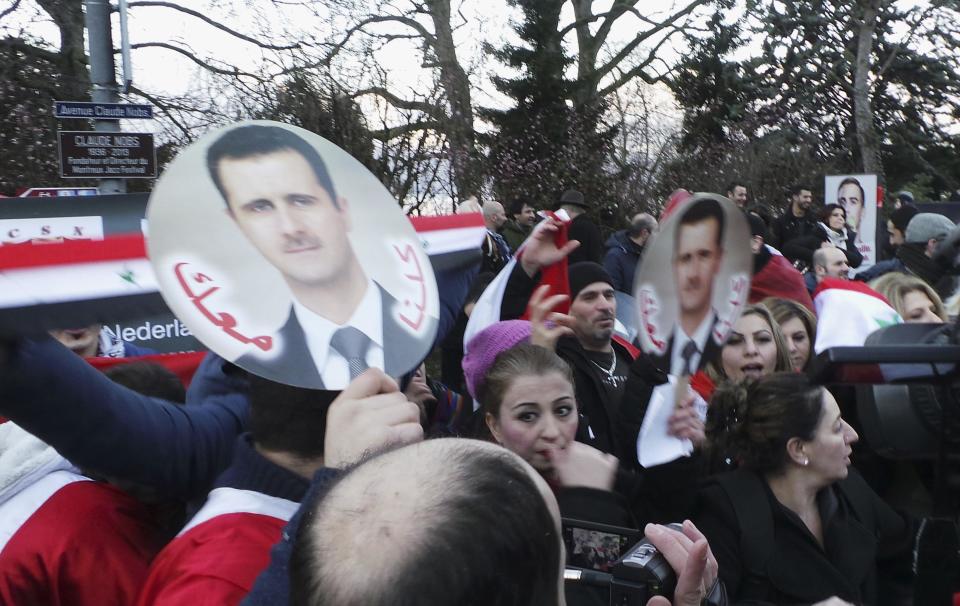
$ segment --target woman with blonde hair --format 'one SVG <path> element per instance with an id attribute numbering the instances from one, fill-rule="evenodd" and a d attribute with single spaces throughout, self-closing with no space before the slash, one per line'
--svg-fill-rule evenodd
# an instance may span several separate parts
<path id="1" fill-rule="evenodd" d="M 945 323 L 948 318 L 943 302 L 934 289 L 925 282 L 919 278 L 898 272 L 893 272 L 882 275 L 869 283 L 871 287 L 886 298 L 906 323 Z"/>
<path id="2" fill-rule="evenodd" d="M 767 308 L 761 305 L 747 305 L 734 326 L 721 350 L 721 354 L 718 359 L 709 361 L 704 370 L 707 376 L 717 385 L 724 380 L 738 381 L 748 378 L 756 379 L 774 372 L 791 370 L 792 366 L 785 340 L 779 325 Z"/>
<path id="3" fill-rule="evenodd" d="M 816 337 L 817 320 L 813 313 L 805 306 L 795 301 L 781 298 L 770 297 L 763 300 L 761 304 L 769 309 L 774 319 L 779 325 L 785 341 L 793 369 L 799 372 L 805 371 L 809 368 L 810 362 L 813 358 L 812 353 Z"/>

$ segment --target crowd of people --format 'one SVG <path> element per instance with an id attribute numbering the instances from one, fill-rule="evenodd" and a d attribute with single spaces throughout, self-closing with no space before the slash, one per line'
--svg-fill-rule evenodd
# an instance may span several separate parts
<path id="1" fill-rule="evenodd" d="M 811 379 L 818 325 L 817 290 L 836 281 L 863 281 L 906 322 L 945 323 L 957 316 L 956 278 L 933 260 L 937 246 L 957 227 L 950 219 L 905 202 L 888 219 L 890 258 L 856 273 L 863 260 L 844 204 L 815 205 L 811 188 L 797 184 L 779 217 L 750 206 L 747 185 L 732 181 L 725 194 L 740 207 L 750 228 L 753 278 L 748 303 L 715 353 L 703 347 L 684 359 L 690 387 L 683 387 L 667 422 L 667 435 L 692 444 L 693 453 L 652 467 L 641 464 L 638 441 L 650 402 L 672 379 L 667 369 L 616 332 L 618 291 L 632 296 L 638 266 L 659 228 L 658 218 L 643 212 L 605 240 L 590 218 L 591 201 L 572 189 L 555 201 L 567 218 L 538 216 L 531 200 L 479 205 L 486 227 L 479 268 L 442 286 L 436 357 L 400 379 L 371 367 L 338 392 L 309 389 L 268 381 L 210 353 L 192 375 L 185 393 L 179 378 L 155 363 L 137 362 L 100 373 L 84 358 L 149 355 L 97 326 L 8 340 L 0 344 L 0 604 L 157 605 L 606 604 L 609 588 L 565 581 L 563 519 L 639 531 L 659 549 L 678 578 L 673 596 L 652 597 L 647 604 L 911 604 L 911 565 L 919 518 L 891 506 L 857 419 L 854 392 L 820 386 Z M 466 324 L 487 284 L 507 270 L 499 318 L 464 343 Z M 542 285 L 546 271 L 565 266 L 567 292 Z"/>

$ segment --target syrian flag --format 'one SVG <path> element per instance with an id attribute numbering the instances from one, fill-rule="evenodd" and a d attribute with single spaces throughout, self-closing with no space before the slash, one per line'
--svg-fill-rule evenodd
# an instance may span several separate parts
<path id="1" fill-rule="evenodd" d="M 135 235 L 106 236 L 103 240 L 67 240 L 56 242 L 10 244 L 0 247 L 0 334 L 9 335 L 37 333 L 52 328 L 85 326 L 110 320 L 119 321 L 155 315 L 166 311 L 154 273 L 146 254 L 143 236 Z"/>
<path id="2" fill-rule="evenodd" d="M 0 246 L 0 336 L 39 333 L 54 328 L 74 327 L 138 319 L 170 312 L 162 298 L 154 272 L 146 253 L 145 240 L 141 233 L 107 234 L 101 239 L 49 241 L 28 241 Z M 480 212 L 442 217 L 419 217 L 410 219 L 430 257 L 435 271 L 468 270 L 471 265 L 479 263 L 481 256 L 480 248 L 485 228 Z"/>
<path id="3" fill-rule="evenodd" d="M 904 322 L 900 316 L 883 296 L 862 282 L 844 280 L 836 278 L 825 278 L 814 292 L 813 299 L 818 318 L 815 350 L 818 354 L 827 348 L 839 346 L 862 346 L 869 334 L 884 327 Z"/>
<path id="4" fill-rule="evenodd" d="M 417 232 L 426 253 L 428 254 L 435 273 L 457 269 L 465 271 L 472 265 L 481 262 L 481 247 L 486 230 L 481 213 L 466 213 L 454 215 L 421 217 L 411 217 L 410 221 Z"/>

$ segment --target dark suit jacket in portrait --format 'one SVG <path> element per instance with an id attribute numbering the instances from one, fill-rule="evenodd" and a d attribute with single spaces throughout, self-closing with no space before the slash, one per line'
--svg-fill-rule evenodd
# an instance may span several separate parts
<path id="1" fill-rule="evenodd" d="M 287 320 L 277 333 L 278 342 L 282 350 L 272 357 L 263 357 L 250 353 L 238 358 L 235 363 L 252 373 L 275 380 L 282 376 L 292 385 L 312 389 L 326 389 L 308 346 L 304 333 L 292 306 Z M 384 370 L 389 376 L 397 377 L 411 370 L 419 361 L 409 359 L 418 352 L 428 353 L 431 344 L 423 344 L 422 339 L 413 335 L 395 318 L 394 311 L 397 301 L 377 283 L 381 298 Z M 437 320 L 428 316 L 424 321 L 423 335 L 430 335 Z"/>
<path id="2" fill-rule="evenodd" d="M 698 367 L 703 369 L 707 360 L 719 358 L 722 346 L 718 345 L 714 337 L 714 331 L 717 327 L 718 317 L 714 311 L 713 319 L 707 339 L 701 353 Z M 660 355 L 651 355 L 652 360 L 657 368 L 668 374 L 671 374 L 671 365 L 673 352 L 674 330 L 671 330 L 667 343 L 667 348 L 664 354 Z M 693 369 L 691 374 L 695 373 L 697 369 Z"/>

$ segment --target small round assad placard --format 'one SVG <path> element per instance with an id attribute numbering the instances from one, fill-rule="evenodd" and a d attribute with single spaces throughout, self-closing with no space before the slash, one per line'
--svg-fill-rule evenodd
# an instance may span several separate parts
<path id="1" fill-rule="evenodd" d="M 379 367 L 395 378 L 417 367 L 430 350 L 437 331 L 439 302 L 433 269 L 412 226 L 395 199 L 372 173 L 339 147 L 304 129 L 269 121 L 247 121 L 215 130 L 181 151 L 156 184 L 148 203 L 148 250 L 165 302 L 205 346 L 244 369 L 271 380 L 305 388 L 340 390 L 367 367 Z"/>
<path id="2" fill-rule="evenodd" d="M 680 202 L 661 225 L 659 231 L 645 252 L 635 280 L 634 294 L 638 316 L 638 337 L 642 350 L 653 358 L 658 367 L 674 376 L 691 376 L 710 359 L 715 359 L 747 301 L 750 287 L 752 261 L 750 229 L 742 211 L 726 197 L 710 193 L 697 193 Z"/>

